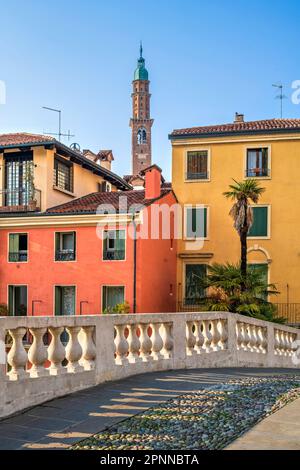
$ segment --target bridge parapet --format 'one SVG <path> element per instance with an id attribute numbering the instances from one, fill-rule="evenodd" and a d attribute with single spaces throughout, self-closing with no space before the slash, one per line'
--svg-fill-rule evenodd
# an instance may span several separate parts
<path id="1" fill-rule="evenodd" d="M 64 395 L 110 380 L 114 380 L 142 373 L 163 370 L 193 368 L 228 367 L 283 367 L 292 368 L 299 367 L 296 355 L 297 342 L 300 338 L 300 330 L 293 328 L 226 312 L 187 312 L 167 314 L 115 315 L 60 317 L 0 317 L 0 417 L 4 417 L 21 410 Z"/>

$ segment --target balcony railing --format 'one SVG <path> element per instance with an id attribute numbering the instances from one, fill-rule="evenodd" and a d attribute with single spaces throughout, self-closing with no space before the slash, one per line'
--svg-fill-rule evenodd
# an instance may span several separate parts
<path id="1" fill-rule="evenodd" d="M 186 180 L 204 180 L 209 178 L 208 170 L 204 172 L 198 172 L 200 173 L 194 172 L 187 172 L 186 175 Z"/>
<path id="2" fill-rule="evenodd" d="M 6 189 L 0 190 L 1 202 L 0 211 L 3 212 L 7 211 L 11 212 L 16 211 L 25 211 L 23 212 L 32 211 L 41 211 L 41 191 L 36 189 L 29 190 L 25 188 L 24 189 L 20 189 Z"/>
<path id="3" fill-rule="evenodd" d="M 300 325 L 300 303 L 274 303 L 277 310 L 276 316 L 281 318 L 285 318 L 287 321 L 287 323 L 295 325 L 298 324 Z M 196 312 L 207 311 L 207 307 L 204 302 L 199 299 L 186 298 L 178 302 L 177 310 L 183 312 Z"/>
<path id="4" fill-rule="evenodd" d="M 106 260 L 125 260 L 125 250 L 114 250 L 110 251 L 108 250 L 103 252 L 103 259 Z"/>
<path id="5" fill-rule="evenodd" d="M 246 177 L 252 177 L 250 178 L 261 177 L 269 177 L 270 175 L 270 169 L 266 168 L 247 168 L 246 171 Z"/>
<path id="6" fill-rule="evenodd" d="M 300 324 L 300 303 L 276 303 L 275 305 L 277 308 L 277 313 L 278 317 L 283 317 L 287 319 L 288 323 L 293 324 Z"/>
<path id="7" fill-rule="evenodd" d="M 27 250 L 21 250 L 23 251 L 15 252 L 9 252 L 9 261 L 12 262 L 26 262 L 28 258 L 28 255 Z"/>
<path id="8" fill-rule="evenodd" d="M 76 256 L 75 250 L 57 250 L 55 254 L 55 260 L 58 261 L 74 261 Z"/>

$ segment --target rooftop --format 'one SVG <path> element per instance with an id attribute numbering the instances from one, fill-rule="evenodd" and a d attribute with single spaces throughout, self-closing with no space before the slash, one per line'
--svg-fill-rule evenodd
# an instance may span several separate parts
<path id="1" fill-rule="evenodd" d="M 145 190 L 136 190 L 112 192 L 98 192 L 87 195 L 66 203 L 50 208 L 46 212 L 46 214 L 73 214 L 88 213 L 93 214 L 97 213 L 98 207 L 103 204 L 110 205 L 118 213 L 128 213 L 128 209 L 135 204 L 135 210 L 137 211 L 143 206 L 148 206 L 173 191 L 169 188 L 163 188 L 159 197 L 154 199 L 145 199 Z"/>
<path id="2" fill-rule="evenodd" d="M 208 126 L 201 126 L 174 130 L 169 136 L 170 139 L 183 138 L 191 136 L 204 137 L 246 134 L 280 133 L 296 132 L 300 132 L 300 119 L 268 119 L 270 120 L 242 121 L 225 124 L 212 125 Z"/>
<path id="3" fill-rule="evenodd" d="M 101 176 L 116 186 L 118 189 L 122 190 L 131 189 L 131 187 L 122 177 L 103 167 L 92 161 L 92 159 L 87 157 L 81 152 L 70 148 L 54 138 L 46 135 L 33 134 L 29 133 L 12 133 L 8 134 L 0 134 L 0 150 L 10 149 L 24 147 L 42 146 L 44 145 L 55 146 L 61 155 L 67 155 L 74 162 Z"/>

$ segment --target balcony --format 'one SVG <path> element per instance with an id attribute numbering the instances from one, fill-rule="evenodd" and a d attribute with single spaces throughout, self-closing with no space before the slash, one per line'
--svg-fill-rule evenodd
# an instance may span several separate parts
<path id="1" fill-rule="evenodd" d="M 9 252 L 9 262 L 27 262 L 28 258 L 28 254 L 26 249 L 26 251 L 24 250 L 25 251 L 13 252 Z"/>
<path id="2" fill-rule="evenodd" d="M 246 177 L 252 178 L 261 177 L 270 177 L 270 169 L 266 168 L 247 168 L 245 173 Z"/>
<path id="3" fill-rule="evenodd" d="M 103 258 L 104 261 L 108 260 L 112 261 L 113 260 L 117 260 L 122 261 L 120 260 L 125 260 L 125 250 L 113 250 L 109 251 L 104 251 Z"/>
<path id="4" fill-rule="evenodd" d="M 70 249 L 71 250 L 60 250 L 56 251 L 55 256 L 55 260 L 58 261 L 74 261 L 76 256 L 75 251 Z"/>
<path id="5" fill-rule="evenodd" d="M 41 191 L 36 189 L 31 190 L 25 189 L 8 189 L 0 190 L 1 201 L 0 210 L 1 213 L 10 212 L 35 212 L 41 210 Z"/>
<path id="6" fill-rule="evenodd" d="M 205 171 L 203 172 L 198 173 L 194 172 L 187 172 L 186 175 L 186 180 L 205 180 L 209 179 L 209 175 L 208 171 Z"/>

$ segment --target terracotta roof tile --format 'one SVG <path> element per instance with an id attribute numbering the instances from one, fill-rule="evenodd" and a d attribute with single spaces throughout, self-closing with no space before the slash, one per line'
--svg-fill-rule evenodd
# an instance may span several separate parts
<path id="1" fill-rule="evenodd" d="M 248 121 L 237 122 L 225 124 L 195 127 L 175 130 L 170 134 L 170 139 L 177 136 L 200 135 L 209 135 L 235 133 L 267 132 L 285 131 L 300 131 L 300 119 L 269 119 L 271 120 Z"/>
<path id="2" fill-rule="evenodd" d="M 112 206 L 116 212 L 127 213 L 129 208 L 134 204 L 140 206 L 145 205 L 146 207 L 162 197 L 171 192 L 171 188 L 162 188 L 160 198 L 150 199 L 145 199 L 145 190 L 135 190 L 112 192 L 102 192 L 92 193 L 64 204 L 50 208 L 45 212 L 52 214 L 59 214 L 90 213 L 92 214 L 97 212 L 99 205 L 104 204 L 108 204 Z M 120 201 L 121 196 L 124 199 Z"/>
<path id="3" fill-rule="evenodd" d="M 53 137 L 45 135 L 34 134 L 26 133 L 12 133 L 8 134 L 0 134 L 0 146 L 20 145 L 25 144 L 44 142 L 55 142 L 55 139 Z"/>

